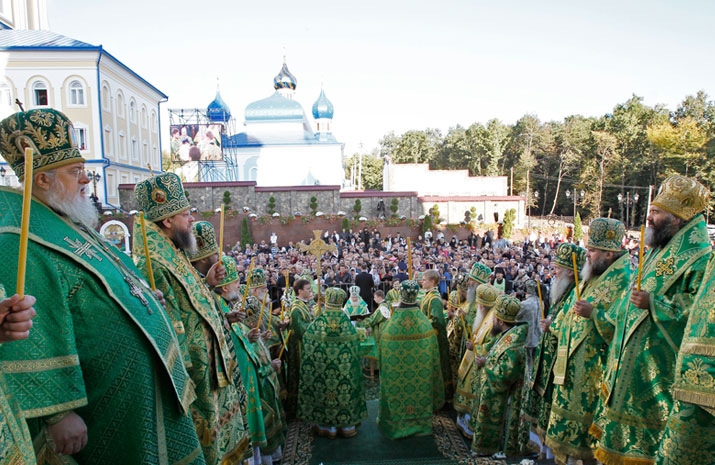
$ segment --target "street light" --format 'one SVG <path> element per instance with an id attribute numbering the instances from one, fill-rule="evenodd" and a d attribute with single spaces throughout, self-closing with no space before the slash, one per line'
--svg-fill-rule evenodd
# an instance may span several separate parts
<path id="1" fill-rule="evenodd" d="M 97 192 L 97 184 L 101 179 L 101 175 L 97 171 L 87 170 L 87 175 L 90 180 L 93 184 L 93 192 L 90 198 L 95 205 L 98 210 L 101 210 L 101 204 L 98 197 Z"/>
<path id="2" fill-rule="evenodd" d="M 626 192 L 625 199 L 621 192 L 617 196 L 618 201 L 621 206 L 621 216 L 623 209 L 623 203 L 626 207 L 625 225 L 628 230 L 633 224 L 633 216 L 635 216 L 635 206 L 638 201 L 640 197 L 638 193 L 634 193 L 633 197 L 630 196 L 630 192 Z M 632 210 L 629 206 L 633 205 Z"/>
<path id="3" fill-rule="evenodd" d="M 2 177 L 2 181 L 3 185 L 6 185 L 5 180 L 5 178 L 7 171 L 4 167 L 0 166 L 0 176 Z"/>
<path id="4" fill-rule="evenodd" d="M 585 195 L 585 191 L 581 189 L 578 193 L 574 187 L 572 191 L 567 190 L 566 189 L 565 194 L 568 200 L 572 197 L 573 197 L 573 205 L 574 205 L 573 209 L 573 213 L 574 221 L 576 216 L 577 210 L 577 205 L 579 198 L 582 200 L 583 199 Z M 579 196 L 578 194 L 580 194 L 580 197 Z"/>
<path id="5" fill-rule="evenodd" d="M 531 200 L 529 197 L 529 192 L 526 193 L 527 197 L 527 229 L 531 228 L 530 224 L 531 214 Z M 538 202 L 539 195 L 539 191 L 534 191 L 533 194 L 534 199 Z"/>

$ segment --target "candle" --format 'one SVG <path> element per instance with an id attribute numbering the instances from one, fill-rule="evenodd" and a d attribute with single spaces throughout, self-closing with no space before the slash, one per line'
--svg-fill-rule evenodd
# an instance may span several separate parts
<path id="1" fill-rule="evenodd" d="M 464 319 L 463 315 L 460 315 L 460 319 L 463 327 L 463 330 L 466 336 L 467 340 L 471 341 L 472 340 L 471 335 L 471 333 L 469 332 Z"/>
<path id="2" fill-rule="evenodd" d="M 637 275 L 637 291 L 641 291 L 641 284 L 643 264 L 644 259 L 645 237 L 645 225 L 641 225 L 640 232 L 639 255 Z"/>
<path id="3" fill-rule="evenodd" d="M 220 214 L 220 218 L 219 239 L 219 257 L 220 259 L 223 255 L 223 249 L 224 227 L 224 216 L 225 218 L 224 210 L 225 204 L 221 204 Z"/>
<path id="4" fill-rule="evenodd" d="M 287 334 L 283 345 L 278 356 L 278 359 L 280 359 L 287 345 L 289 338 L 292 333 L 292 330 L 289 330 L 289 332 Z"/>
<path id="5" fill-rule="evenodd" d="M 145 219 L 144 212 L 140 212 L 139 216 L 143 242 L 143 246 L 146 262 L 148 277 L 150 286 L 152 291 L 156 291 L 156 288 L 149 251 L 146 229 Z"/>
<path id="6" fill-rule="evenodd" d="M 576 300 L 580 300 L 579 281 L 578 277 L 578 273 L 577 256 L 575 252 L 572 252 L 572 258 L 574 275 Z"/>
<path id="7" fill-rule="evenodd" d="M 251 275 L 253 270 L 254 263 L 254 259 L 251 259 L 247 276 L 245 290 L 242 299 L 241 309 L 245 309 L 247 297 L 249 292 Z"/>
<path id="8" fill-rule="evenodd" d="M 541 283 L 539 279 L 536 280 L 536 281 L 538 297 L 539 299 L 539 307 L 542 320 L 543 319 L 545 319 L 545 314 L 542 295 L 541 287 Z"/>
<path id="9" fill-rule="evenodd" d="M 25 158 L 25 170 L 24 181 L 23 204 L 21 222 L 21 230 L 19 248 L 18 270 L 17 275 L 17 288 L 16 292 L 22 299 L 24 296 L 24 291 L 26 271 L 30 215 L 32 193 L 33 177 L 33 149 L 28 147 L 24 150 Z"/>
<path id="10" fill-rule="evenodd" d="M 285 286 L 284 297 L 281 301 L 281 320 L 282 322 L 285 318 L 285 297 L 286 299 L 288 295 L 289 283 L 289 273 L 287 269 L 284 272 L 285 281 L 286 285 Z"/>
<path id="11" fill-rule="evenodd" d="M 413 270 L 412 259 L 411 248 L 412 250 L 411 244 L 411 240 L 409 236 L 407 239 L 407 255 L 408 275 L 408 279 L 412 280 L 413 276 Z"/>
<path id="12" fill-rule="evenodd" d="M 261 322 L 262 322 L 264 307 L 265 309 L 266 298 L 268 295 L 266 294 L 262 300 L 262 302 L 259 313 L 259 318 L 256 325 L 256 328 L 260 330 Z M 270 328 L 271 327 L 267 328 L 270 329 Z"/>

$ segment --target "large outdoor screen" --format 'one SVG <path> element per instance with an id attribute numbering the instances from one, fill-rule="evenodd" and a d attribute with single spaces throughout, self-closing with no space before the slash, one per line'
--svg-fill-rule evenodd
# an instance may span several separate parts
<path id="1" fill-rule="evenodd" d="M 221 134 L 222 126 L 218 124 L 182 124 L 182 125 L 170 125 L 171 137 L 170 145 L 172 160 L 186 162 L 204 160 L 222 160 L 221 141 Z"/>

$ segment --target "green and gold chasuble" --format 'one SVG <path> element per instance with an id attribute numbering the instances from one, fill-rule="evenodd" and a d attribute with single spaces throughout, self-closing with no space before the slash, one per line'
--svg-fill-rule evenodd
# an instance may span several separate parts
<path id="1" fill-rule="evenodd" d="M 13 398 L 6 393 L 4 387 L 4 382 L 0 373 L 0 465 L 32 465 L 36 463 L 31 437 L 24 419 L 21 414 L 20 409 Z M 2 295 L 0 301 L 6 297 Z M 0 294 L 2 288 L 0 285 Z"/>
<path id="2" fill-rule="evenodd" d="M 379 344 L 381 327 L 383 323 L 389 320 L 391 316 L 391 309 L 383 301 L 372 314 L 366 318 L 357 322 L 355 327 L 362 328 L 371 328 L 371 335 L 377 344 Z M 369 354 L 373 355 L 377 356 L 377 354 Z"/>
<path id="3" fill-rule="evenodd" d="M 614 303 L 610 314 L 616 323 L 614 336 L 611 344 L 602 387 L 603 410 L 594 421 L 593 433 L 600 436 L 600 443 L 595 454 L 596 458 L 605 464 L 653 464 L 673 402 L 672 386 L 675 379 L 676 360 L 681 343 L 689 310 L 701 283 L 711 252 L 703 215 L 696 215 L 676 234 L 664 248 L 649 250 L 644 261 L 641 289 L 650 293 L 650 305 L 648 310 L 639 309 L 630 303 L 630 292 L 624 295 Z"/>
<path id="4" fill-rule="evenodd" d="M 613 329 L 609 324 L 595 325 L 599 315 L 607 314 L 613 302 L 626 292 L 631 280 L 630 254 L 624 253 L 606 271 L 584 283 L 579 299 L 589 302 L 593 307 L 591 318 L 583 318 L 570 311 L 577 298 L 574 291 L 551 325 L 551 331 L 558 339 L 556 358 L 553 368 L 553 387 L 551 411 L 546 437 L 546 445 L 552 449 L 557 464 L 565 464 L 569 456 L 578 459 L 593 459 L 594 439 L 589 433 L 599 399 L 600 386 L 609 341 L 612 337 Z"/>
<path id="5" fill-rule="evenodd" d="M 194 383 L 197 399 L 191 404 L 191 412 L 196 430 L 208 464 L 227 464 L 237 462 L 251 455 L 250 438 L 245 413 L 247 401 L 246 392 L 240 377 L 233 374 L 238 369 L 233 348 L 229 346 L 224 329 L 222 312 L 217 306 L 211 293 L 187 258 L 184 252 L 177 249 L 167 235 L 154 223 L 148 223 L 147 228 L 147 238 L 156 288 L 163 292 L 167 310 L 176 332 L 187 369 Z M 138 268 L 146 274 L 146 263 L 141 234 L 135 234 L 133 249 Z M 135 231 L 140 232 L 142 228 L 135 222 Z"/>
<path id="6" fill-rule="evenodd" d="M 504 332 L 494 343 L 488 353 L 480 378 L 481 379 L 479 405 L 473 415 L 475 417 L 474 432 L 471 449 L 478 454 L 493 454 L 502 450 L 506 455 L 516 455 L 520 453 L 519 439 L 518 435 L 521 398 L 526 370 L 526 352 L 524 346 L 528 331 L 528 324 L 518 323 L 514 327 Z"/>
<path id="7" fill-rule="evenodd" d="M 440 359 L 440 363 L 443 381 L 445 386 L 445 398 L 451 401 L 454 391 L 454 386 L 452 382 L 449 348 L 449 344 L 447 336 L 443 302 L 437 288 L 433 288 L 425 293 L 420 306 L 421 310 L 430 320 L 437 337 Z"/>
<path id="8" fill-rule="evenodd" d="M 35 442 L 38 463 L 121 464 L 145 464 L 205 463 L 188 411 L 195 394 L 181 357 L 181 351 L 169 319 L 129 258 L 91 230 L 70 223 L 39 202 L 33 201 L 31 211 L 25 292 L 37 298 L 32 330 L 28 339 L 0 346 L 0 365 L 8 390 L 19 403 Z M 8 265 L 0 271 L 0 280 L 10 289 L 15 289 L 22 196 L 19 192 L 0 188 L 0 260 Z M 73 409 L 87 425 L 89 441 L 81 452 L 72 456 L 58 457 L 47 444 L 44 418 Z"/>
<path id="9" fill-rule="evenodd" d="M 392 288 L 386 294 L 385 298 L 385 302 L 390 310 L 392 312 L 395 307 L 395 304 L 398 304 L 400 300 L 400 295 L 399 290 Z"/>
<path id="10" fill-rule="evenodd" d="M 267 443 L 262 450 L 266 453 L 271 453 L 284 443 L 285 437 L 285 414 L 280 397 L 281 387 L 278 375 L 271 364 L 272 359 L 269 348 L 260 337 L 256 342 L 252 343 L 254 351 L 258 357 L 260 364 L 258 372 L 259 388 L 264 425 Z M 250 328 L 244 327 L 246 333 Z"/>
<path id="11" fill-rule="evenodd" d="M 287 397 L 285 405 L 286 415 L 288 420 L 295 419 L 297 412 L 298 392 L 300 377 L 300 367 L 303 343 L 303 336 L 308 326 L 313 320 L 313 314 L 311 308 L 308 303 L 296 297 L 293 303 L 290 314 L 290 322 L 289 327 L 290 335 L 288 339 L 286 351 L 287 375 Z"/>
<path id="12" fill-rule="evenodd" d="M 343 307 L 343 310 L 348 316 L 365 315 L 369 313 L 369 310 L 365 301 L 360 297 L 356 303 L 351 299 L 349 297 Z"/>
<path id="13" fill-rule="evenodd" d="M 241 378 L 247 394 L 246 416 L 252 447 L 265 447 L 267 443 L 263 419 L 258 377 L 257 373 L 260 363 L 251 343 L 245 336 L 240 323 L 229 324 L 225 318 L 224 323 L 227 327 L 232 339 Z M 220 296 L 216 296 L 217 304 L 225 314 L 231 311 L 228 303 Z"/>
<path id="14" fill-rule="evenodd" d="M 476 313 L 476 304 L 471 305 L 466 301 L 460 302 L 458 307 L 463 315 L 456 315 L 447 321 L 446 329 L 449 348 L 450 372 L 452 376 L 452 386 L 457 386 L 459 366 L 466 350 L 466 344 L 465 327 L 469 332 Z M 450 293 L 451 301 L 457 301 L 459 291 L 455 290 Z"/>
<path id="15" fill-rule="evenodd" d="M 693 302 L 676 363 L 675 378 L 673 389 L 674 404 L 668 417 L 656 461 L 660 465 L 685 465 L 699 463 L 715 463 L 715 259 L 711 256 L 700 288 Z"/>
<path id="16" fill-rule="evenodd" d="M 523 401 L 522 409 L 524 420 L 532 431 L 538 435 L 543 444 L 545 440 L 551 410 L 553 387 L 553 375 L 552 370 L 556 357 L 558 338 L 552 331 L 543 332 L 535 351 L 533 368 Z M 564 292 L 562 296 L 549 308 L 549 315 L 554 322 L 564 310 L 565 304 L 573 292 L 574 284 L 572 283 Z"/>
<path id="17" fill-rule="evenodd" d="M 380 431 L 392 440 L 413 435 L 432 434 L 432 412 L 439 410 L 444 404 L 444 385 L 441 372 L 438 346 L 436 336 L 429 320 L 417 307 L 397 307 L 390 320 L 383 325 L 379 347 L 380 389 L 379 408 L 377 422 Z"/>
<path id="18" fill-rule="evenodd" d="M 470 430 L 474 425 L 475 419 L 472 414 L 479 404 L 479 392 L 481 382 L 480 375 L 482 369 L 474 364 L 475 356 L 486 356 L 495 340 L 491 335 L 491 331 L 493 323 L 494 310 L 490 309 L 486 314 L 472 334 L 473 350 L 467 350 L 464 355 L 458 369 L 458 380 L 453 403 L 454 407 L 457 412 L 470 415 Z"/>
<path id="19" fill-rule="evenodd" d="M 327 427 L 336 427 L 341 428 L 354 426 L 367 418 L 367 408 L 361 363 L 359 334 L 342 309 L 326 307 L 321 313 L 308 327 L 303 335 L 303 340 L 298 401 L 298 417 L 303 420 Z"/>
<path id="20" fill-rule="evenodd" d="M 32 439 L 28 430 L 26 423 L 16 402 L 5 389 L 5 385 L 2 374 L 0 372 L 0 465 L 28 465 L 35 464 L 36 460 L 32 443 Z M 4 287 L 0 283 L 0 301 L 7 298 Z"/>

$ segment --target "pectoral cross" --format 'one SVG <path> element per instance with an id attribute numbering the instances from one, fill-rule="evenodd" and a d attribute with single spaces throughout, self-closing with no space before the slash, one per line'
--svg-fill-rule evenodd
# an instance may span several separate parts
<path id="1" fill-rule="evenodd" d="M 141 289 L 134 282 L 130 276 L 125 276 L 124 279 L 130 287 L 130 293 L 134 296 L 140 299 L 141 303 L 148 308 L 149 315 L 153 313 L 148 307 L 149 303 L 145 297 Z"/>
<path id="2" fill-rule="evenodd" d="M 327 245 L 321 238 L 322 230 L 313 230 L 314 238 L 309 245 L 300 244 L 301 251 L 306 252 L 316 257 L 316 273 L 318 281 L 318 310 L 320 310 L 320 299 L 321 287 L 320 283 L 321 271 L 321 257 L 327 252 L 338 252 L 335 244 Z"/>

